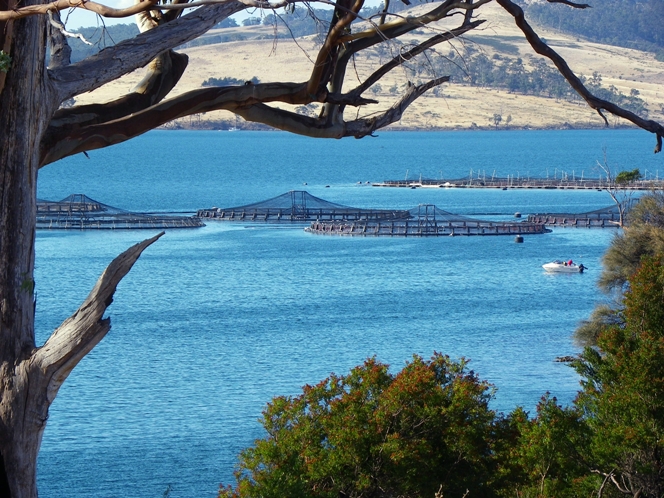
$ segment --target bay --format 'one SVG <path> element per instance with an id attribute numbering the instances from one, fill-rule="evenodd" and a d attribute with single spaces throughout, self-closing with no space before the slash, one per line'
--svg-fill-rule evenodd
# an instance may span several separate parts
<path id="1" fill-rule="evenodd" d="M 551 234 L 528 237 L 519 245 L 510 237 L 372 238 L 314 236 L 297 227 L 210 222 L 203 229 L 171 230 L 145 253 L 118 289 L 109 313 L 114 328 L 72 373 L 52 406 L 40 454 L 38 479 L 41 496 L 104 497 L 127 496 L 156 497 L 169 490 L 171 497 L 215 496 L 220 482 L 230 483 L 237 453 L 262 434 L 258 419 L 265 404 L 275 395 L 294 395 L 305 383 L 315 383 L 334 372 L 342 374 L 371 355 L 399 370 L 415 353 L 427 357 L 435 351 L 470 360 L 470 367 L 498 388 L 493 407 L 506 412 L 520 404 L 530 411 L 547 390 L 568 404 L 578 388 L 578 379 L 572 370 L 554 358 L 578 352 L 570 337 L 575 327 L 603 297 L 596 288 L 601 256 L 614 234 L 612 230 L 555 229 Z M 610 205 L 607 193 L 594 191 L 526 191 L 374 188 L 365 183 L 405 177 L 458 178 L 477 171 L 502 176 L 597 175 L 596 163 L 605 157 L 616 170 L 637 168 L 659 176 L 650 135 L 635 130 L 595 130 L 591 131 L 390 133 L 362 140 L 322 141 L 273 132 L 191 132 L 155 131 L 124 144 L 57 162 L 39 172 L 38 197 L 55 201 L 77 192 L 122 209 L 150 212 L 192 212 L 199 208 L 248 204 L 299 188 L 328 200 L 357 207 L 407 208 L 426 202 L 452 212 L 510 219 L 515 212 L 588 211 Z M 81 303 L 104 268 L 117 253 L 154 233 L 139 231 L 39 231 L 36 244 L 37 338 L 39 345 Z M 547 275 L 540 266 L 551 259 L 571 257 L 591 269 L 582 275 Z"/>

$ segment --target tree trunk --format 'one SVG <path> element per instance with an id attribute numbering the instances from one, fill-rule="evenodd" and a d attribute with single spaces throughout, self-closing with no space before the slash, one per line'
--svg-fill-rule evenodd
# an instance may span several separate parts
<path id="1" fill-rule="evenodd" d="M 46 25 L 43 16 L 33 16 L 17 22 L 11 27 L 0 25 L 4 43 L 3 50 L 12 56 L 12 64 L 4 79 L 0 78 L 0 496 L 15 498 L 37 498 L 36 463 L 49 408 L 62 384 L 75 366 L 110 331 L 110 319 L 103 317 L 119 282 L 129 271 L 144 249 L 158 239 L 163 233 L 133 246 L 112 261 L 79 309 L 58 328 L 41 347 L 36 348 L 34 330 L 35 301 L 33 276 L 35 255 L 36 187 L 41 140 L 59 102 L 50 85 L 44 65 Z"/>
<path id="2" fill-rule="evenodd" d="M 36 205 L 36 189 L 39 143 L 43 132 L 56 104 L 50 101 L 43 64 L 46 47 L 46 29 L 44 16 L 35 16 L 17 22 L 0 25 L 0 34 L 4 51 L 12 57 L 11 67 L 4 77 L 4 84 L 0 90 L 0 454 L 0 494 L 14 498 L 36 497 L 36 461 L 48 410 L 45 396 L 31 375 L 33 353 L 35 349 L 34 326 L 35 303 L 33 278 Z"/>

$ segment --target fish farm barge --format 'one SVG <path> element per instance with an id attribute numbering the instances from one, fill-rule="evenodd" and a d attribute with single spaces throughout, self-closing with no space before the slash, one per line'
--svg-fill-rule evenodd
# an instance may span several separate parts
<path id="1" fill-rule="evenodd" d="M 406 210 L 391 210 L 355 208 L 333 203 L 314 196 L 305 191 L 297 191 L 293 190 L 271 199 L 252 204 L 237 207 L 202 209 L 196 213 L 199 218 L 222 221 L 281 223 L 304 223 L 314 221 L 349 221 L 372 220 L 395 220 L 408 218 L 411 214 Z"/>
<path id="2" fill-rule="evenodd" d="M 60 201 L 37 200 L 37 229 L 162 229 L 185 228 L 196 228 L 204 225 L 200 218 L 193 216 L 188 217 L 163 214 L 134 213 L 109 206 L 94 200 L 82 194 L 73 194 Z"/>
<path id="3" fill-rule="evenodd" d="M 409 211 L 411 219 L 397 220 L 364 220 L 352 222 L 314 221 L 305 230 L 310 233 L 334 235 L 381 236 L 441 236 L 508 235 L 542 234 L 552 232 L 542 224 L 527 222 L 496 222 L 479 220 L 454 214 L 441 210 L 430 204 L 423 204 Z"/>

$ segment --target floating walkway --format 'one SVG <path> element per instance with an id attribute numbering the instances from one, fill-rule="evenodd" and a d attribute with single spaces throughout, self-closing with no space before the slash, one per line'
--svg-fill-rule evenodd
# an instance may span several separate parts
<path id="1" fill-rule="evenodd" d="M 348 223 L 329 221 L 315 221 L 305 230 L 311 233 L 324 234 L 370 236 L 440 236 L 505 235 L 543 234 L 551 231 L 542 224 L 529 222 L 500 222 L 484 221 L 453 214 L 439 209 L 435 205 L 423 204 L 409 211 L 411 218 L 400 220 L 364 220 Z"/>
<path id="2" fill-rule="evenodd" d="M 611 206 L 602 209 L 585 213 L 580 213 L 576 214 L 570 213 L 556 213 L 530 214 L 527 219 L 529 223 L 539 223 L 552 226 L 563 227 L 598 228 L 619 228 L 620 217 L 617 206 Z"/>
<path id="3" fill-rule="evenodd" d="M 293 190 L 268 200 L 238 207 L 202 209 L 197 212 L 197 217 L 219 221 L 262 222 L 281 223 L 298 223 L 314 221 L 349 221 L 372 220 L 391 220 L 406 219 L 411 215 L 405 210 L 384 210 L 355 208 L 333 203 L 314 196 L 305 191 L 299 191 Z"/>
<path id="4" fill-rule="evenodd" d="M 196 216 L 191 217 L 168 215 L 129 212 L 100 203 L 82 194 L 73 194 L 60 201 L 53 201 L 37 200 L 37 229 L 155 229 L 194 228 L 204 226 L 203 222 Z"/>
<path id="5" fill-rule="evenodd" d="M 605 190 L 610 184 L 604 179 L 550 179 L 525 177 L 521 178 L 508 177 L 504 178 L 476 178 L 466 177 L 461 179 L 449 180 L 430 180 L 426 179 L 414 180 L 389 180 L 371 184 L 375 187 L 427 188 L 463 188 L 500 189 L 504 190 L 513 189 L 542 189 Z M 664 180 L 644 180 L 620 187 L 626 190 L 648 190 L 664 188 Z"/>

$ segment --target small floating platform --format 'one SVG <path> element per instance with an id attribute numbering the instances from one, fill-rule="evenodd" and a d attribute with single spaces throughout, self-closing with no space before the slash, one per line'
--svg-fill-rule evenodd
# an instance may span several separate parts
<path id="1" fill-rule="evenodd" d="M 156 229 L 195 228 L 204 226 L 203 222 L 197 216 L 178 216 L 166 214 L 144 213 L 134 213 L 100 203 L 82 194 L 73 194 L 60 201 L 37 200 L 37 229 Z"/>
<path id="2" fill-rule="evenodd" d="M 411 215 L 410 219 L 398 220 L 363 220 L 354 222 L 314 221 L 305 230 L 310 233 L 323 234 L 370 236 L 472 236 L 542 234 L 552 232 L 542 224 L 526 222 L 498 222 L 479 220 L 454 214 L 441 210 L 430 204 L 423 204 L 409 211 Z"/>

